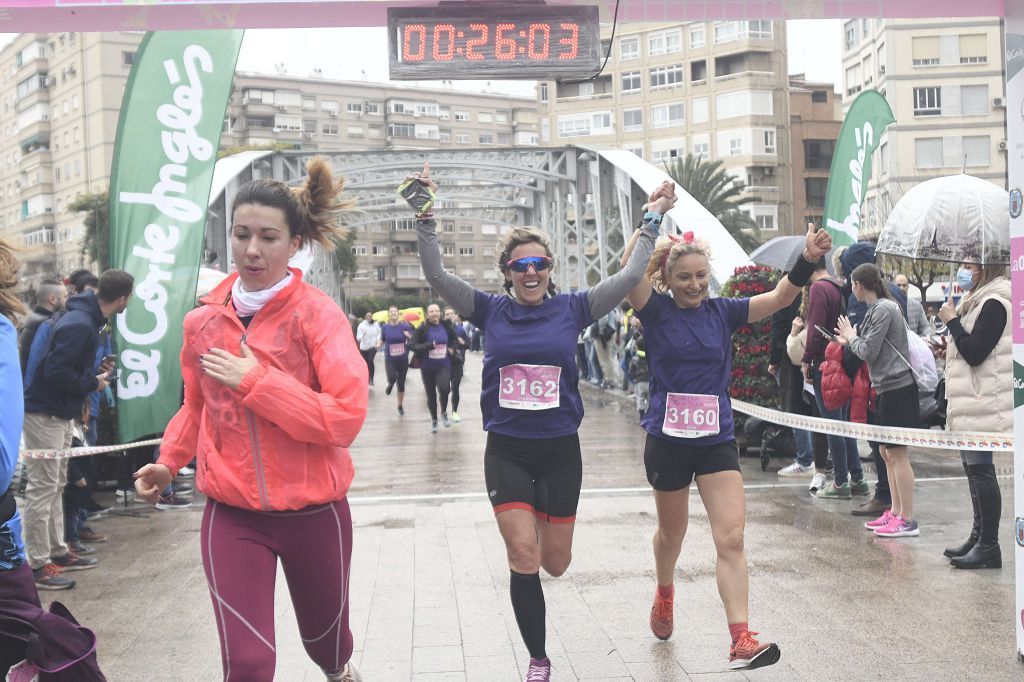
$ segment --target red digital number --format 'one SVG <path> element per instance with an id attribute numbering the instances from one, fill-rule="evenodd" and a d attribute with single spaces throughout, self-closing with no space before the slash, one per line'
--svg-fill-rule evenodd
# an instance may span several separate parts
<path id="1" fill-rule="evenodd" d="M 542 60 L 548 58 L 550 49 L 550 25 L 542 23 L 530 24 L 528 31 L 528 58 Z M 542 34 L 542 42 L 538 43 L 538 34 Z"/>
<path id="2" fill-rule="evenodd" d="M 498 60 L 504 61 L 515 60 L 517 52 L 517 45 L 514 38 L 508 38 L 503 34 L 507 31 L 512 33 L 515 29 L 515 24 L 509 23 L 501 23 L 496 26 L 495 45 L 495 55 Z"/>
<path id="3" fill-rule="evenodd" d="M 471 30 L 480 32 L 480 36 L 467 41 L 466 48 L 466 58 L 470 60 L 484 60 L 484 55 L 474 52 L 474 48 L 482 47 L 488 42 L 489 34 L 489 29 L 486 24 L 474 23 L 470 23 Z"/>
<path id="4" fill-rule="evenodd" d="M 570 23 L 564 22 L 560 24 L 561 30 L 570 31 L 571 37 L 564 37 L 559 40 L 560 44 L 568 47 L 568 51 L 563 52 L 559 55 L 559 59 L 574 59 L 578 56 L 579 42 L 579 25 L 575 23 Z"/>
<path id="5" fill-rule="evenodd" d="M 435 61 L 449 61 L 453 59 L 455 48 L 455 27 L 450 24 L 439 24 L 434 27 L 433 44 L 432 54 Z M 441 35 L 447 33 L 447 51 L 442 53 L 441 49 L 440 42 Z"/>
<path id="6" fill-rule="evenodd" d="M 421 61 L 425 58 L 426 36 L 426 27 L 422 24 L 410 24 L 405 27 L 403 35 L 403 61 L 410 62 Z M 414 35 L 418 38 L 419 43 L 417 51 L 413 52 L 411 48 L 412 39 Z"/>

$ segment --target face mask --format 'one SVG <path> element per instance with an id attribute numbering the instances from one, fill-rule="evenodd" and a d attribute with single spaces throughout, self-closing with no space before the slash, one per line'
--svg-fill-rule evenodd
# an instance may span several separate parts
<path id="1" fill-rule="evenodd" d="M 959 285 L 965 292 L 970 290 L 976 285 L 973 279 L 974 275 L 974 272 L 965 268 L 961 268 L 957 271 L 956 280 Z"/>

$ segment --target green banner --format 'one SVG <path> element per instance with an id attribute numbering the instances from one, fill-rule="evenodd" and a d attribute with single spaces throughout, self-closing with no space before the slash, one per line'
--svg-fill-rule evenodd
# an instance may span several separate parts
<path id="1" fill-rule="evenodd" d="M 864 195 L 871 176 L 873 153 L 885 128 L 895 120 L 887 101 L 877 90 L 868 90 L 858 96 L 848 110 L 839 134 L 831 166 L 824 208 L 823 225 L 831 235 L 835 246 L 855 243 L 858 239 Z"/>
<path id="2" fill-rule="evenodd" d="M 182 379 L 179 362 L 184 316 L 193 307 L 203 244 L 208 200 L 225 113 L 243 30 L 155 32 L 146 35 L 136 55 L 123 98 L 114 153 L 110 198 L 111 266 L 124 269 L 135 276 L 135 294 L 115 325 L 119 356 L 117 388 L 119 434 L 122 443 L 161 432 L 180 406 Z"/>

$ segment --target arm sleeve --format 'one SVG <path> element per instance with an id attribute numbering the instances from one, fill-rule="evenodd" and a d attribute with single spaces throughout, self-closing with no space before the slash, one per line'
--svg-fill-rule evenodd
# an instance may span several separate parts
<path id="1" fill-rule="evenodd" d="M 922 304 L 915 299 L 908 299 L 908 316 L 910 326 L 913 332 L 919 336 L 925 336 L 932 333 L 933 329 L 929 323 Z"/>
<path id="2" fill-rule="evenodd" d="M 43 378 L 49 386 L 62 390 L 70 394 L 84 397 L 99 387 L 92 365 L 95 347 L 83 342 L 83 334 L 93 333 L 85 325 L 75 325 L 54 327 L 50 350 L 42 359 Z M 85 361 L 81 364 L 86 368 L 79 372 L 74 369 L 75 360 L 85 354 Z"/>
<path id="3" fill-rule="evenodd" d="M 348 447 L 359 433 L 367 412 L 368 396 L 367 390 L 368 370 L 351 335 L 347 333 L 348 323 L 340 309 L 335 308 L 328 313 L 322 313 L 314 328 L 306 328 L 306 343 L 322 388 L 318 392 L 282 370 L 261 364 L 248 371 L 237 389 L 242 395 L 242 405 L 280 428 L 296 441 L 344 447 Z M 288 405 L 288 410 L 282 410 L 282 405 Z"/>
<path id="4" fill-rule="evenodd" d="M 889 328 L 893 324 L 903 324 L 902 314 L 899 319 L 894 319 L 888 310 L 876 306 L 865 318 L 858 331 L 858 336 L 849 342 L 849 349 L 856 356 L 869 364 L 875 360 L 885 342 Z"/>
<path id="5" fill-rule="evenodd" d="M 979 365 L 991 354 L 1001 337 L 1007 322 L 1007 317 L 1005 308 L 998 300 L 990 299 L 984 303 L 971 333 L 967 332 L 962 325 L 959 317 L 951 319 L 947 325 L 957 349 L 969 366 L 973 367 Z"/>
<path id="6" fill-rule="evenodd" d="M 823 355 L 826 341 L 822 335 L 816 331 L 815 325 L 825 326 L 827 313 L 827 304 L 826 297 L 821 289 L 812 287 L 809 294 L 809 303 L 806 323 L 807 335 L 802 363 L 810 364 L 817 358 Z"/>
<path id="7" fill-rule="evenodd" d="M 0 319 L 0 389 L 3 393 L 5 402 L 4 409 L 0 410 L 0 487 L 5 490 L 9 486 L 18 460 L 20 440 L 23 426 L 23 398 L 21 384 L 21 372 L 17 349 L 16 333 L 12 324 L 6 319 Z"/>
<path id="8" fill-rule="evenodd" d="M 592 319 L 599 319 L 617 306 L 642 279 L 655 244 L 655 235 L 652 227 L 641 227 L 641 232 L 628 261 L 623 269 L 611 276 L 604 279 L 588 290 L 587 297 Z"/>
<path id="9" fill-rule="evenodd" d="M 467 317 L 472 316 L 474 311 L 474 288 L 466 282 L 445 270 L 442 264 L 441 254 L 436 235 L 436 222 L 431 218 L 416 220 L 416 227 L 418 235 L 418 248 L 421 265 L 427 282 L 457 311 Z"/>
<path id="10" fill-rule="evenodd" d="M 204 400 L 200 385 L 199 358 L 192 348 L 190 324 L 186 317 L 183 344 L 180 356 L 180 365 L 184 382 L 184 404 L 169 422 L 164 433 L 157 463 L 167 466 L 173 476 L 177 475 L 179 469 L 189 463 L 196 455 L 201 419 L 204 406 Z"/>

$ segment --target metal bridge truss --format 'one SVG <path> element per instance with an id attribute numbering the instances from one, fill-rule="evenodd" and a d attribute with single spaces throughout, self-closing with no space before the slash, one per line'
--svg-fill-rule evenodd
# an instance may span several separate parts
<path id="1" fill-rule="evenodd" d="M 497 224 L 500 232 L 510 226 L 534 225 L 549 234 L 557 265 L 554 271 L 555 285 L 565 292 L 593 285 L 617 265 L 647 194 L 623 171 L 596 152 L 571 146 L 559 148 L 529 148 L 446 150 L 398 150 L 332 153 L 274 152 L 255 159 L 226 183 L 223 193 L 211 199 L 207 230 L 208 247 L 228 258 L 225 217 L 239 186 L 250 179 L 270 177 L 296 185 L 304 179 L 306 162 L 315 155 L 327 158 L 337 175 L 345 177 L 345 193 L 357 199 L 357 210 L 347 216 L 348 227 L 358 230 L 373 223 L 390 225 L 411 218 L 410 209 L 396 193 L 397 186 L 426 160 L 439 186 L 436 214 L 439 220 L 452 218 L 467 222 Z M 309 279 L 340 301 L 342 288 L 330 254 L 318 253 Z"/>

